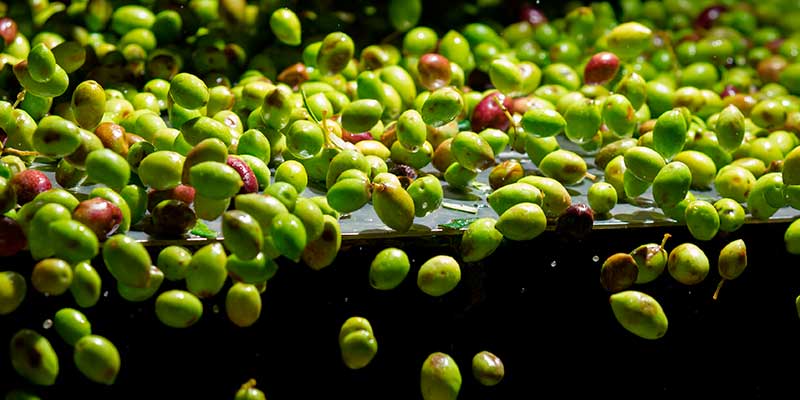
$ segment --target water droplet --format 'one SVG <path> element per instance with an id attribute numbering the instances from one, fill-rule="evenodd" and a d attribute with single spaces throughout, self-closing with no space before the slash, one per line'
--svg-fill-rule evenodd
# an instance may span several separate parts
<path id="1" fill-rule="evenodd" d="M 53 321 L 50 319 L 46 319 L 43 323 L 43 328 L 46 329 L 50 329 L 53 325 Z"/>
<path id="2" fill-rule="evenodd" d="M 220 311 L 219 306 L 215 304 L 214 306 L 213 304 L 212 311 L 214 314 L 218 314 Z"/>
<path id="3" fill-rule="evenodd" d="M 50 297 L 50 294 L 48 293 L 44 293 L 44 297 Z"/>
<path id="4" fill-rule="evenodd" d="M 345 297 L 344 300 L 345 303 L 348 303 L 349 302 L 349 298 L 347 297 Z"/>
<path id="5" fill-rule="evenodd" d="M 103 293 L 103 297 L 106 298 L 108 297 L 109 293 L 110 292 L 106 291 Z"/>
<path id="6" fill-rule="evenodd" d="M 524 287 L 520 289 L 520 294 L 524 294 L 526 291 L 526 287 L 525 289 Z"/>
<path id="7" fill-rule="evenodd" d="M 557 263 L 555 260 L 551 262 L 550 265 L 551 267 L 555 268 L 557 264 Z"/>
<path id="8" fill-rule="evenodd" d="M 599 256 L 595 255 L 592 257 L 592 261 L 594 262 L 598 262 L 599 260 Z"/>

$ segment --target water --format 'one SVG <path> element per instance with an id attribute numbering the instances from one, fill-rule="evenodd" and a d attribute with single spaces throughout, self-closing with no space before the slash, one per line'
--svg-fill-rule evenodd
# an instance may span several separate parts
<path id="1" fill-rule="evenodd" d="M 50 329 L 53 325 L 53 321 L 50 319 L 46 319 L 43 323 L 43 325 L 42 325 L 44 329 Z"/>
<path id="2" fill-rule="evenodd" d="M 598 255 L 594 255 L 592 258 L 593 263 L 594 262 L 598 262 L 599 261 L 599 257 Z"/>

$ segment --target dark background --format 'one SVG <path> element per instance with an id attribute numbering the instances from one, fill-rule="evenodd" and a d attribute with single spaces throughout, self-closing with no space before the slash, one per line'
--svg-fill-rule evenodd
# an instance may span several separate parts
<path id="1" fill-rule="evenodd" d="M 224 314 L 224 291 L 204 304 L 204 317 L 193 327 L 181 330 L 160 325 L 154 314 L 154 300 L 130 304 L 119 297 L 105 268 L 99 268 L 109 295 L 93 308 L 85 310 L 95 332 L 115 342 L 122 356 L 122 368 L 115 385 L 108 387 L 88 382 L 74 367 L 71 350 L 52 329 L 44 330 L 41 325 L 62 306 L 75 306 L 70 294 L 48 299 L 32 290 L 19 310 L 0 319 L 0 343 L 7 343 L 18 328 L 34 328 L 49 338 L 59 356 L 61 371 L 55 387 L 32 389 L 46 399 L 137 398 L 228 399 L 250 378 L 255 378 L 269 399 L 419 399 L 419 375 L 422 362 L 432 351 L 448 352 L 459 365 L 463 381 L 460 399 L 562 398 L 587 395 L 620 398 L 674 398 L 678 396 L 729 395 L 738 398 L 783 398 L 796 389 L 791 370 L 800 353 L 800 321 L 793 301 L 800 292 L 798 258 L 785 252 L 782 236 L 787 224 L 754 224 L 729 235 L 698 244 L 710 258 L 712 271 L 703 283 L 690 287 L 677 283 L 666 273 L 650 284 L 634 287 L 657 298 L 669 318 L 669 330 L 661 340 L 649 341 L 630 334 L 617 323 L 608 304 L 608 294 L 599 285 L 599 269 L 604 259 L 615 252 L 629 252 L 642 243 L 659 242 L 665 230 L 672 234 L 667 249 L 692 239 L 684 227 L 597 230 L 584 242 L 566 242 L 550 231 L 527 243 L 504 243 L 495 254 L 478 264 L 462 264 L 462 281 L 453 292 L 435 299 L 416 288 L 416 269 L 431 256 L 441 254 L 457 255 L 458 236 L 443 235 L 434 238 L 346 243 L 335 264 L 319 272 L 284 260 L 263 295 L 262 318 L 251 328 L 236 328 Z M 370 366 L 353 372 L 341 362 L 337 340 L 340 325 L 352 315 L 370 319 L 380 349 Z M 413 262 L 408 278 L 396 290 L 383 292 L 371 289 L 367 277 L 372 256 L 388 245 L 405 248 Z M 740 278 L 726 283 L 716 303 L 711 297 L 717 283 L 716 258 L 724 244 L 741 237 L 748 245 L 749 265 Z M 471 375 L 471 358 L 482 349 L 493 352 L 504 361 L 507 376 L 497 387 L 482 388 Z M 28 387 L 12 369 L 4 346 L 0 350 L 0 394 L 9 388 Z M 3 264 L 29 277 L 30 264 L 23 257 Z M 182 286 L 167 282 L 161 290 Z"/>

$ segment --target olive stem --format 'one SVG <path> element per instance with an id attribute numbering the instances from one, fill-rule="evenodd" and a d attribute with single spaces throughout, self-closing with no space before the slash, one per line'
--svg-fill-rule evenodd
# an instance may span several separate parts
<path id="1" fill-rule="evenodd" d="M 13 109 L 16 109 L 19 104 L 24 100 L 26 94 L 26 90 L 23 89 L 23 90 L 18 93 L 16 99 L 16 100 L 12 106 Z"/>
<path id="2" fill-rule="evenodd" d="M 584 176 L 584 177 L 589 179 L 593 181 L 595 181 L 597 180 L 597 176 L 588 172 L 586 172 Z"/>
<path id="3" fill-rule="evenodd" d="M 664 249 L 666 243 L 669 238 L 671 238 L 671 234 L 667 233 L 665 233 L 661 243 L 660 246 L 661 249 Z"/>
<path id="4" fill-rule="evenodd" d="M 712 297 L 712 299 L 716 301 L 718 298 L 719 293 L 721 289 L 721 288 L 726 280 L 727 279 L 722 278 L 717 286 L 717 287 Z"/>
<path id="5" fill-rule="evenodd" d="M 257 383 L 255 379 L 251 378 L 245 383 L 241 386 L 240 390 L 248 390 L 255 387 Z"/>
<path id="6" fill-rule="evenodd" d="M 382 43 L 387 44 L 385 43 L 389 43 L 395 39 L 401 34 L 404 33 L 398 30 L 395 30 L 395 31 L 386 36 L 381 42 Z"/>
<path id="7" fill-rule="evenodd" d="M 303 104 L 312 120 L 320 127 L 323 131 L 324 144 L 326 148 L 335 148 L 330 139 L 326 121 L 327 119 L 327 110 L 323 110 L 322 121 L 318 120 L 314 114 L 309 107 L 305 90 L 301 90 L 300 92 L 303 100 Z"/>
<path id="8" fill-rule="evenodd" d="M 516 138 L 517 125 L 512 115 L 504 105 L 502 101 L 500 101 L 499 96 L 493 96 L 494 101 L 500 108 L 508 119 L 510 123 L 509 129 L 512 131 L 511 135 Z"/>
<path id="9" fill-rule="evenodd" d="M 324 137 L 325 142 L 325 146 L 331 148 L 329 147 L 334 147 L 329 136 L 329 134 L 331 134 L 328 129 L 327 123 L 327 119 L 325 118 L 319 123 L 324 133 L 323 137 Z"/>
<path id="10" fill-rule="evenodd" d="M 2 154 L 7 154 L 16 156 L 21 157 L 27 157 L 31 156 L 36 157 L 41 156 L 41 153 L 34 151 L 26 151 L 7 147 L 2 150 Z"/>
<path id="11" fill-rule="evenodd" d="M 671 41 L 668 35 L 664 34 L 659 34 L 659 36 L 664 43 L 665 47 L 670 54 L 672 61 L 671 63 L 673 70 L 677 70 L 679 67 L 678 59 L 675 51 Z"/>

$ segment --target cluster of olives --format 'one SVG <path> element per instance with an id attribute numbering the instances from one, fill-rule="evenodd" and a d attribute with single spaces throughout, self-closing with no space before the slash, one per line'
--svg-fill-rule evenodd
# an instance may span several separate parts
<path id="1" fill-rule="evenodd" d="M 620 16 L 605 2 L 570 7 L 564 16 L 550 21 L 536 8 L 523 6 L 521 19 L 498 31 L 490 24 L 470 23 L 443 34 L 418 24 L 423 12 L 421 0 L 391 0 L 385 10 L 396 33 L 381 44 L 358 44 L 343 30 L 308 37 L 302 28 L 313 16 L 268 2 L 258 5 L 242 0 L 190 0 L 187 7 L 148 7 L 109 0 L 58 2 L 45 1 L 0 8 L 0 131 L 4 132 L 0 176 L 0 256 L 29 252 L 34 263 L 29 279 L 35 291 L 54 297 L 69 291 L 80 308 L 98 303 L 103 281 L 91 262 L 101 258 L 121 297 L 134 303 L 154 299 L 155 315 L 166 327 L 189 328 L 203 316 L 203 300 L 219 295 L 231 277 L 224 308 L 231 322 L 243 328 L 255 324 L 261 314 L 261 294 L 283 259 L 319 270 L 333 264 L 342 242 L 340 218 L 370 205 L 384 226 L 400 234 L 414 229 L 414 222 L 442 208 L 446 193 L 477 191 L 481 171 L 488 171 L 489 194 L 484 198 L 497 216 L 473 219 L 461 235 L 459 260 L 470 264 L 490 257 L 503 241 L 530 241 L 539 236 L 556 220 L 556 230 L 572 228 L 574 240 L 592 227 L 594 217 L 612 218 L 617 204 L 651 198 L 665 216 L 685 226 L 697 241 L 709 241 L 721 232 L 736 232 L 748 218 L 766 220 L 786 206 L 800 210 L 800 36 L 783 13 L 800 13 L 791 0 L 744 2 L 622 0 Z M 651 340 L 666 333 L 666 317 L 655 299 L 629 288 L 656 279 L 666 267 L 675 280 L 691 286 L 705 279 L 710 263 L 698 246 L 685 242 L 667 254 L 662 242 L 608 257 L 599 274 L 617 319 L 629 331 Z M 56 331 L 75 348 L 76 365 L 90 380 L 111 384 L 121 361 L 111 342 L 92 334 L 87 321 L 78 310 L 65 309 L 56 314 Z M 421 387 L 425 399 L 455 399 L 462 383 L 457 365 L 447 354 L 433 353 L 422 366 Z M 24 328 L 12 341 L 21 351 L 41 353 L 45 362 L 33 367 L 12 353 L 15 370 L 36 384 L 53 384 L 59 361 L 44 337 Z M 367 319 L 354 317 L 343 324 L 339 341 L 346 367 L 364 368 L 377 353 L 376 337 Z M 462 277 L 458 259 L 442 253 L 419 266 L 416 285 L 427 295 L 442 296 L 454 290 Z M 139 229 L 159 238 L 184 238 L 204 221 L 220 221 L 222 236 L 193 252 L 177 244 L 161 249 L 156 260 L 128 232 Z M 382 291 L 397 287 L 411 270 L 405 252 L 391 247 L 377 254 L 370 267 L 369 284 Z M 26 278 L 15 270 L 0 273 L 0 315 L 15 311 L 27 295 Z M 723 280 L 737 278 L 747 265 L 745 244 L 737 239 L 724 248 L 717 263 Z M 481 383 L 496 384 L 502 377 L 502 363 L 491 353 L 479 353 L 473 361 L 473 373 Z M 800 255 L 800 222 L 793 222 L 784 237 L 788 252 Z M 586 193 L 588 205 L 574 204 L 570 191 L 586 179 L 594 181 Z M 264 398 L 251 380 L 236 398 Z M 158 292 L 164 280 L 185 282 L 185 288 Z M 697 193 L 713 188 L 720 197 L 709 201 Z M 271 46 L 265 48 L 262 35 L 269 31 Z M 588 173 L 592 166 L 603 172 L 599 177 Z M 43 169 L 54 169 L 54 184 Z"/>
<path id="2" fill-rule="evenodd" d="M 612 293 L 610 297 L 610 304 L 617 321 L 627 330 L 645 339 L 659 339 L 667 333 L 668 320 L 659 303 L 652 297 L 640 291 L 629 289 L 635 284 L 643 284 L 651 282 L 658 278 L 666 269 L 672 278 L 684 285 L 696 285 L 704 281 L 710 270 L 709 260 L 702 249 L 693 243 L 683 243 L 675 247 L 668 253 L 665 248 L 666 241 L 671 236 L 667 233 L 660 244 L 652 243 L 641 245 L 629 253 L 616 253 L 607 258 L 602 265 L 600 272 L 600 282 L 604 289 Z M 724 282 L 739 277 L 747 266 L 747 252 L 745 242 L 740 239 L 728 243 L 720 252 L 717 265 L 721 280 L 712 298 L 716 300 Z"/>
<path id="3" fill-rule="evenodd" d="M 113 384 L 119 371 L 121 362 L 119 352 L 112 342 L 102 336 L 92 334 L 91 324 L 85 316 L 80 311 L 70 308 L 63 308 L 56 313 L 53 321 L 53 325 L 56 331 L 65 342 L 74 348 L 74 362 L 79 371 L 89 379 L 95 382 L 108 385 Z M 59 361 L 56 353 L 47 338 L 30 329 L 21 329 L 11 338 L 10 356 L 13 367 L 22 376 L 32 383 L 39 385 L 54 385 L 59 372 Z"/>

